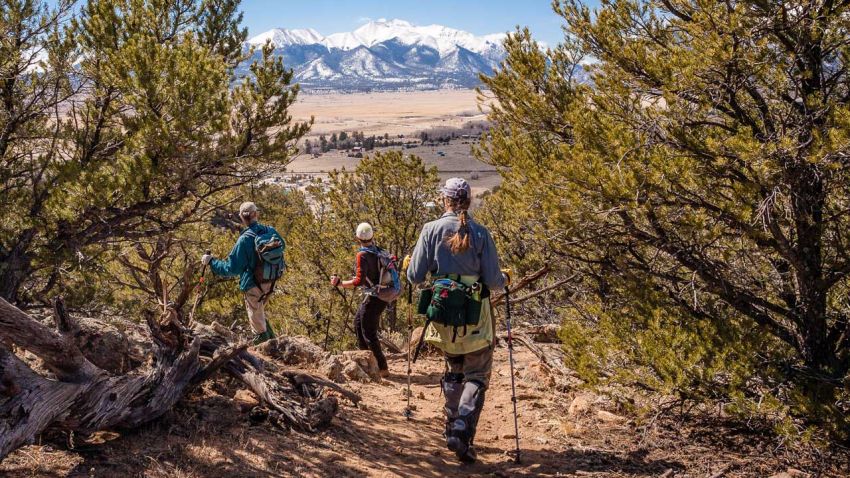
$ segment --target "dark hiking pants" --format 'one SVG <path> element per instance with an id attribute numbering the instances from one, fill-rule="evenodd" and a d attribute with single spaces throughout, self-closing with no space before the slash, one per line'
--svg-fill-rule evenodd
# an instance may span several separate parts
<path id="1" fill-rule="evenodd" d="M 381 315 L 387 306 L 387 303 L 374 296 L 367 296 L 360 306 L 354 320 L 354 327 L 358 342 L 358 345 L 361 350 L 371 350 L 376 359 L 380 370 L 388 370 L 386 359 L 383 353 L 378 335 Z"/>

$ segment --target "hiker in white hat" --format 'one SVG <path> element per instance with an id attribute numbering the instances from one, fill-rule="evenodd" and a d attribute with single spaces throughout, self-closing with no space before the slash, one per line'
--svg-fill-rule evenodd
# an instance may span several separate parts
<path id="1" fill-rule="evenodd" d="M 380 326 L 380 317 L 387 306 L 395 297 L 385 297 L 381 289 L 389 287 L 386 271 L 387 264 L 396 259 L 373 243 L 374 231 L 369 223 L 364 222 L 358 225 L 355 231 L 355 236 L 360 246 L 355 259 L 355 269 L 354 276 L 349 280 L 343 281 L 337 274 L 331 277 L 331 286 L 347 289 L 361 287 L 365 295 L 355 316 L 354 323 L 354 328 L 359 348 L 363 350 L 370 350 L 375 357 L 382 377 L 389 376 L 388 365 L 382 349 L 378 333 Z"/>

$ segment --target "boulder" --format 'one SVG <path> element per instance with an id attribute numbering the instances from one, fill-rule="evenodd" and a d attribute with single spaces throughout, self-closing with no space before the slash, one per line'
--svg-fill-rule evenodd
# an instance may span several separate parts
<path id="1" fill-rule="evenodd" d="M 372 379 L 356 362 L 350 361 L 345 364 L 345 366 L 343 370 L 343 374 L 349 379 L 361 382 L 370 382 Z"/>
<path id="2" fill-rule="evenodd" d="M 420 326 L 414 329 L 411 333 L 409 340 L 411 345 L 411 354 L 414 354 L 417 347 L 419 343 L 422 339 L 424 331 L 424 327 Z M 424 355 L 428 353 L 437 350 L 433 346 L 426 342 L 422 347 L 419 355 Z"/>
<path id="3" fill-rule="evenodd" d="M 265 342 L 257 346 L 256 350 L 272 358 L 279 360 L 288 365 L 317 364 L 321 362 L 327 354 L 322 348 L 314 344 L 311 340 L 306 337 L 300 336 L 292 337 L 279 337 Z"/>
<path id="4" fill-rule="evenodd" d="M 256 407 L 260 405 L 260 403 L 254 393 L 246 389 L 239 389 L 235 394 L 233 398 L 235 404 L 238 409 L 242 412 L 247 412 Z"/>
<path id="5" fill-rule="evenodd" d="M 381 380 L 378 367 L 376 360 L 370 351 L 358 351 L 345 351 L 339 355 L 330 355 L 324 362 L 323 366 L 325 375 L 331 380 L 338 383 L 343 383 L 347 380 L 353 380 L 363 382 L 368 382 L 372 381 L 379 382 Z"/>
<path id="6" fill-rule="evenodd" d="M 328 379 L 338 383 L 342 383 L 347 381 L 343 372 L 345 368 L 344 358 L 340 355 L 332 355 L 324 362 L 324 372 Z"/>
<path id="7" fill-rule="evenodd" d="M 534 342 L 543 343 L 561 343 L 559 336 L 560 329 L 560 325 L 554 324 L 546 324 L 544 325 L 530 326 L 523 330 L 526 333 L 530 336 Z"/>
<path id="8" fill-rule="evenodd" d="M 344 351 L 342 355 L 349 361 L 354 363 L 363 370 L 364 373 L 374 381 L 380 381 L 379 368 L 376 360 L 371 352 L 367 350 L 358 350 L 356 351 Z"/>
<path id="9" fill-rule="evenodd" d="M 75 341 L 85 357 L 95 365 L 110 372 L 118 374 L 125 373 L 138 365 L 131 356 L 130 342 L 125 334 L 112 324 L 101 320 L 90 318 L 76 318 L 76 325 L 80 330 L 73 335 Z"/>
<path id="10" fill-rule="evenodd" d="M 575 417 L 589 412 L 592 408 L 593 404 L 596 400 L 597 397 L 591 393 L 582 393 L 575 396 L 568 409 L 568 415 L 571 417 Z"/>
<path id="11" fill-rule="evenodd" d="M 621 423 L 626 421 L 626 418 L 604 410 L 599 410 L 597 413 L 597 418 L 601 421 L 607 423 Z"/>

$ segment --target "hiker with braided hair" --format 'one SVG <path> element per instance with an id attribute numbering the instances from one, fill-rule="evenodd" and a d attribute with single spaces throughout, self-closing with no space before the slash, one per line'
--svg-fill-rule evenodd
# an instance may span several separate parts
<path id="1" fill-rule="evenodd" d="M 490 379 L 495 341 L 495 325 L 489 301 L 489 290 L 504 288 L 510 278 L 500 270 L 496 247 L 489 231 L 473 220 L 468 210 L 472 201 L 470 185 L 463 178 L 450 178 L 441 190 L 445 212 L 442 217 L 424 226 L 414 250 L 407 271 L 407 279 L 414 284 L 422 284 L 430 273 L 430 287 L 423 290 L 426 300 L 420 299 L 420 312 L 429 317 L 423 340 L 444 351 L 446 370 L 441 381 L 445 399 L 444 409 L 446 416 L 445 432 L 446 444 L 462 462 L 472 463 L 476 460 L 473 441 Z M 426 312 L 421 309 L 423 303 L 428 307 Z"/>

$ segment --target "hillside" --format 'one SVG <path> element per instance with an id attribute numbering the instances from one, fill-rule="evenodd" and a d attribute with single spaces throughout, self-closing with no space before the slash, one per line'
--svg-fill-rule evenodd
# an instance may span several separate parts
<path id="1" fill-rule="evenodd" d="M 442 418 L 439 379 L 442 373 L 441 359 L 433 353 L 414 365 L 411 403 L 416 408 L 410 421 L 405 418 L 406 359 L 403 353 L 390 358 L 391 378 L 378 382 L 349 382 L 344 385 L 362 396 L 362 403 L 356 407 L 343 401 L 331 427 L 314 434 L 283 431 L 267 422 L 252 423 L 251 414 L 238 408 L 251 400 L 230 380 L 213 381 L 187 398 L 162 419 L 130 432 L 101 432 L 92 437 L 78 437 L 28 446 L 13 453 L 0 466 L 0 476 L 109 477 L 258 477 L 281 476 L 312 477 L 402 477 L 485 476 L 508 477 L 556 476 L 637 477 L 761 477 L 848 476 L 847 462 L 838 457 L 799 456 L 756 434 L 735 428 L 712 414 L 682 414 L 673 409 L 642 422 L 627 417 L 609 400 L 573 387 L 560 394 L 552 389 L 553 377 L 525 346 L 517 346 L 515 355 L 522 464 L 514 464 L 509 453 L 514 446 L 507 350 L 502 346 L 496 351 L 492 382 L 477 439 L 480 463 L 461 466 L 442 445 Z M 537 344 L 552 353 L 559 348 L 554 344 Z"/>

